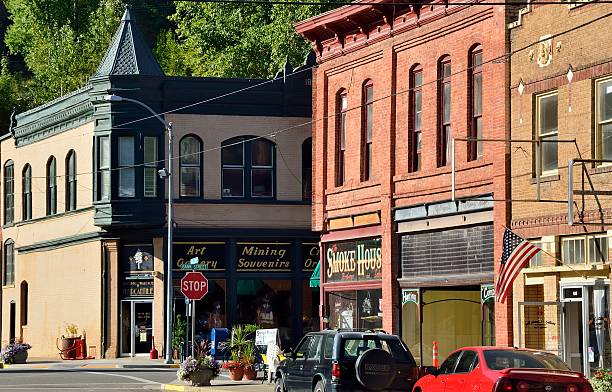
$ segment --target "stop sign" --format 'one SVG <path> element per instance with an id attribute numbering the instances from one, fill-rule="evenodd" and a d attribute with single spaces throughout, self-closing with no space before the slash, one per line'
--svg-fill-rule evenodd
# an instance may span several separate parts
<path id="1" fill-rule="evenodd" d="M 199 300 L 203 298 L 208 292 L 208 281 L 206 277 L 200 272 L 188 272 L 181 280 L 181 291 L 185 297 L 191 300 Z"/>

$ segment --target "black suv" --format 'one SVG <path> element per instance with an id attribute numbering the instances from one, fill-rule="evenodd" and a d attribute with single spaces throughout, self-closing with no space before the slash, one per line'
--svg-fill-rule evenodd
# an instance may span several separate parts
<path id="1" fill-rule="evenodd" d="M 413 357 L 401 339 L 397 336 L 377 331 L 339 330 L 326 330 L 306 334 L 295 350 L 291 351 L 278 367 L 275 374 L 275 392 L 330 392 L 353 391 L 410 391 L 416 381 L 418 371 Z"/>

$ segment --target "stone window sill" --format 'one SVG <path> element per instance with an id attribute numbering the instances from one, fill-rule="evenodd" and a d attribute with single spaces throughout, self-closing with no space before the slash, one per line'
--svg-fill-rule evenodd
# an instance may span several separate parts
<path id="1" fill-rule="evenodd" d="M 558 181 L 560 180 L 560 175 L 558 174 L 552 174 L 550 175 L 541 176 L 540 179 L 540 183 L 542 183 Z M 536 178 L 532 178 L 531 181 L 532 184 L 537 184 L 537 180 Z"/>

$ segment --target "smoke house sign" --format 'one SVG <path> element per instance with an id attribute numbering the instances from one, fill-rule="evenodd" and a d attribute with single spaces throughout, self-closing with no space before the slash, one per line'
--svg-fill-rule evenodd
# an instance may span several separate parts
<path id="1" fill-rule="evenodd" d="M 365 240 L 330 243 L 325 245 L 325 255 L 326 259 L 325 272 L 326 282 L 348 282 L 353 281 L 376 280 L 382 278 L 381 241 L 379 238 Z"/>
<path id="2" fill-rule="evenodd" d="M 257 243 L 253 242 L 243 243 L 239 242 L 237 245 L 237 262 L 236 266 L 238 271 L 291 271 L 291 243 Z"/>
<path id="3" fill-rule="evenodd" d="M 226 269 L 225 260 L 225 242 L 174 242 L 174 270 L 217 271 L 222 271 Z"/>

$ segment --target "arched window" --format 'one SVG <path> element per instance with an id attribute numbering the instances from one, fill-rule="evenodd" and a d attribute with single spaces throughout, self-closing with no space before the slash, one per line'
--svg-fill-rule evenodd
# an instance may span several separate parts
<path id="1" fill-rule="evenodd" d="M 238 137 L 222 142 L 222 198 L 237 198 L 241 197 L 252 198 L 273 198 L 275 194 L 275 144 L 268 140 L 261 138 L 253 140 L 249 137 Z"/>
<path id="2" fill-rule="evenodd" d="M 482 94 L 483 88 L 482 81 L 482 64 L 483 60 L 482 47 L 479 45 L 474 45 L 470 51 L 468 62 L 469 66 L 468 89 L 469 102 L 468 100 L 469 114 L 468 137 L 472 139 L 482 139 L 483 135 L 482 110 Z M 483 142 L 480 140 L 478 141 L 472 141 L 468 142 L 468 160 L 476 160 L 483 156 Z"/>
<path id="3" fill-rule="evenodd" d="M 180 197 L 201 197 L 202 193 L 202 143 L 201 139 L 194 135 L 187 135 L 180 140 Z"/>
<path id="4" fill-rule="evenodd" d="M 56 161 L 55 157 L 51 156 L 47 162 L 46 171 L 46 215 L 52 215 L 57 213 L 57 192 L 56 165 Z"/>
<path id="5" fill-rule="evenodd" d="M 71 211 L 76 209 L 77 203 L 77 188 L 76 165 L 76 154 L 74 150 L 70 150 L 66 157 L 65 167 L 66 169 L 65 178 L 66 184 L 65 182 L 66 211 Z"/>
<path id="6" fill-rule="evenodd" d="M 336 186 L 342 186 L 346 179 L 345 155 L 346 149 L 346 137 L 347 117 L 348 105 L 347 94 L 345 90 L 342 90 L 338 92 L 336 99 L 336 120 L 336 141 L 335 146 L 336 164 L 336 168 L 335 172 L 336 176 Z"/>
<path id="7" fill-rule="evenodd" d="M 32 169 L 30 164 L 26 164 L 22 171 L 22 220 L 26 221 L 32 218 Z"/>
<path id="8" fill-rule="evenodd" d="M 408 127 L 409 133 L 408 137 L 409 157 L 408 162 L 409 168 L 409 172 L 414 172 L 421 169 L 422 161 L 422 95 L 423 73 L 422 68 L 418 63 L 411 68 L 409 78 L 409 86 L 410 90 L 409 97 L 409 116 Z"/>
<path id="9" fill-rule="evenodd" d="M 3 285 L 14 285 L 14 241 L 11 239 L 7 239 L 4 244 L 3 255 Z"/>
<path id="10" fill-rule="evenodd" d="M 302 144 L 302 199 L 306 201 L 312 200 L 312 138 L 310 137 L 305 140 Z"/>
<path id="11" fill-rule="evenodd" d="M 438 63 L 438 129 L 437 136 L 438 154 L 438 167 L 446 166 L 450 161 L 451 157 L 452 139 L 451 116 L 451 61 L 450 56 L 443 56 Z"/>
<path id="12" fill-rule="evenodd" d="M 14 165 L 12 160 L 8 160 L 4 166 L 4 225 L 13 223 L 14 219 Z"/>
<path id="13" fill-rule="evenodd" d="M 20 326 L 24 326 L 28 324 L 28 284 L 26 281 L 22 281 L 20 285 Z"/>
<path id="14" fill-rule="evenodd" d="M 374 104 L 373 91 L 373 82 L 369 80 L 363 84 L 362 93 L 362 126 L 361 139 L 362 147 L 361 180 L 363 181 L 367 181 L 371 179 L 373 175 L 373 168 L 372 164 L 373 156 L 372 142 L 373 138 L 373 119 L 374 115 L 373 108 Z"/>

